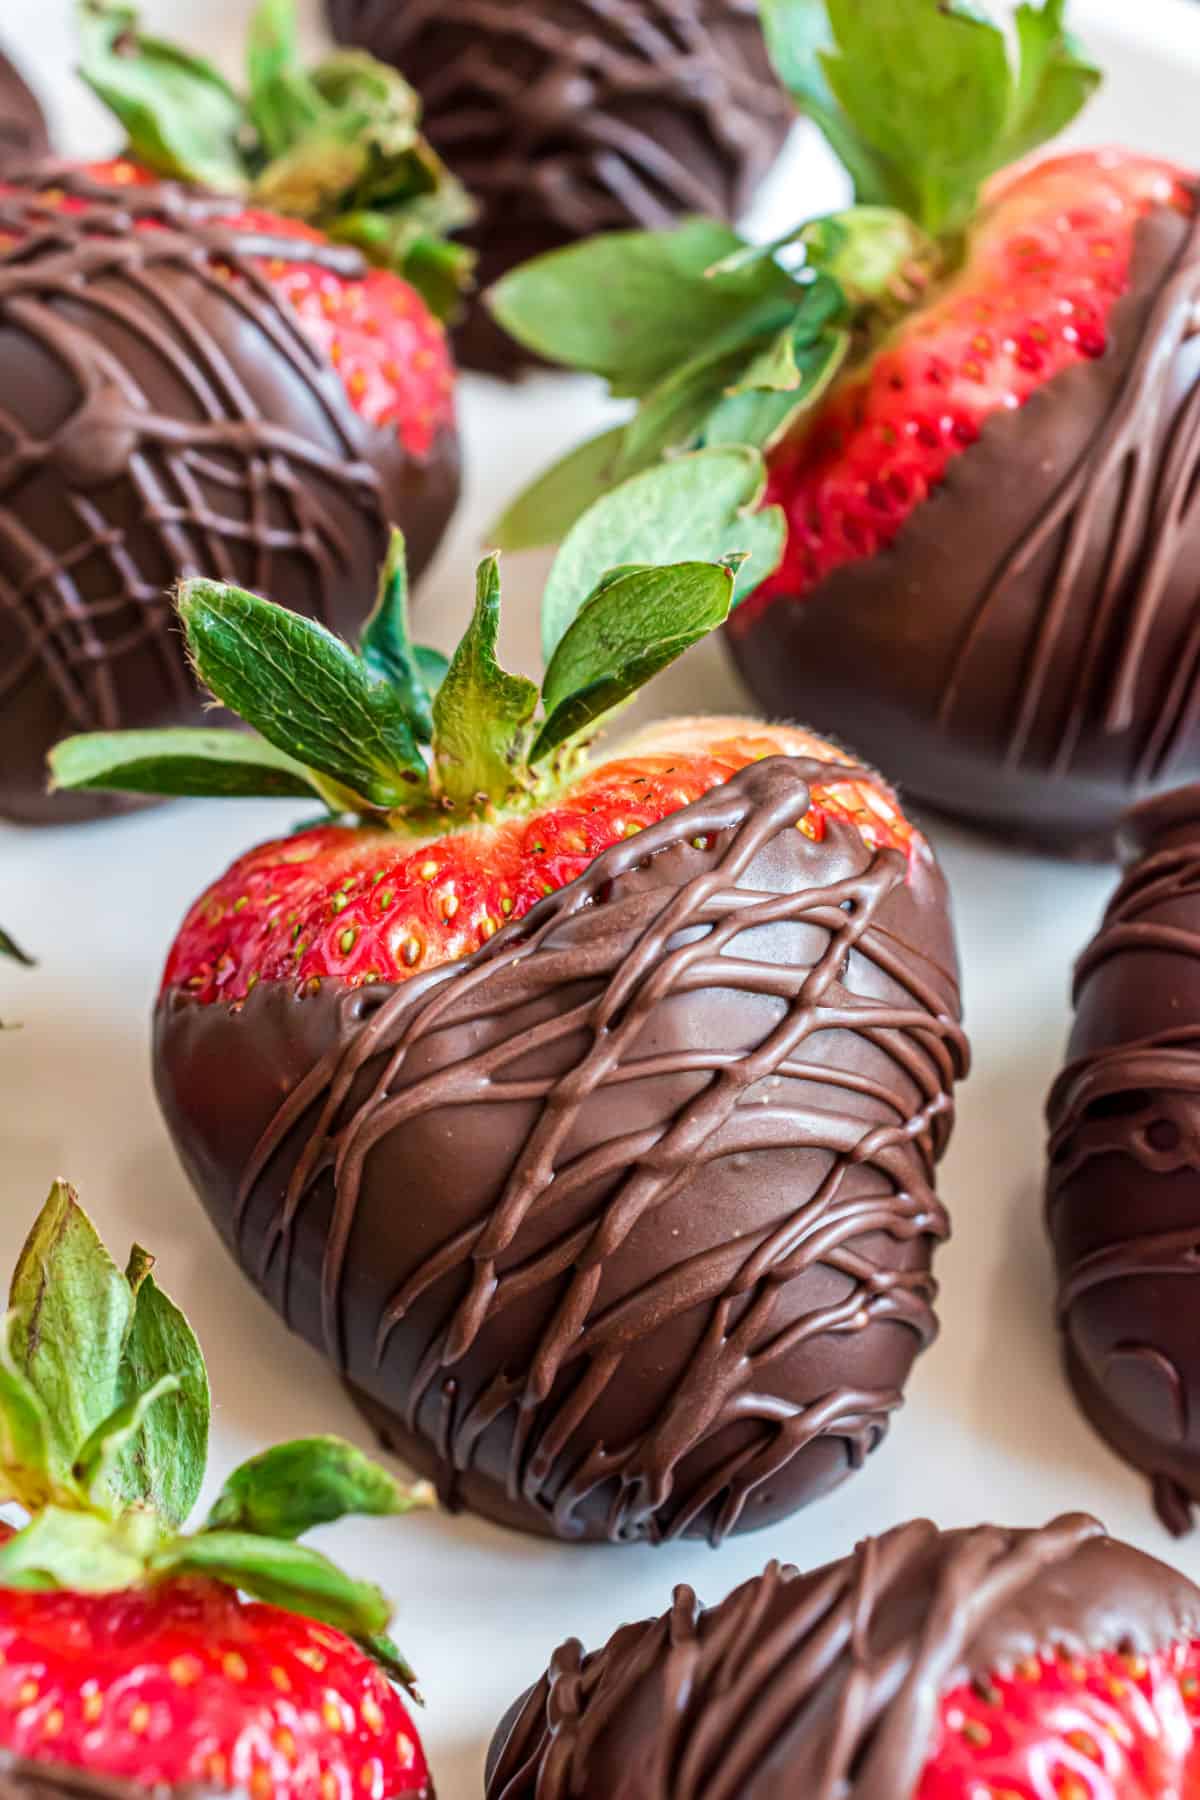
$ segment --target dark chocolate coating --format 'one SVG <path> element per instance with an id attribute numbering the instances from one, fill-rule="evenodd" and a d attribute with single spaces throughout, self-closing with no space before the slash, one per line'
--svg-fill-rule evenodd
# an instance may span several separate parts
<path id="1" fill-rule="evenodd" d="M 845 735 L 912 796 L 980 826 L 1063 851 L 1111 851 L 1111 832 L 1122 810 L 1139 795 L 1200 774 L 1200 613 L 1195 604 L 1200 555 L 1200 223 L 1163 208 L 1139 225 L 1130 291 L 1113 309 L 1106 353 L 1055 376 L 1020 409 L 988 419 L 977 443 L 954 458 L 939 489 L 909 517 L 889 551 L 837 571 L 803 602 L 781 597 L 739 611 L 728 638 L 737 661 L 763 709 Z"/>
<path id="2" fill-rule="evenodd" d="M 744 211 L 788 133 L 792 109 L 770 70 L 753 0 L 459 0 L 329 0 L 330 20 L 338 36 L 396 64 L 423 97 L 425 132 L 481 206 L 480 222 L 462 236 L 478 252 L 480 288 L 532 257 L 608 229 L 661 229 L 692 213 L 735 219 Z M 491 373 L 514 376 L 530 356 L 502 332 L 481 302 L 472 308 L 457 341 L 463 362 Z"/>
<path id="3" fill-rule="evenodd" d="M 114 803 L 96 795 L 45 796 L 45 754 L 62 735 L 87 730 L 202 722 L 201 700 L 187 666 L 168 591 L 181 575 L 199 573 L 251 588 L 352 636 L 369 610 L 391 522 L 405 527 L 414 572 L 427 564 L 451 513 L 459 484 L 455 433 L 443 430 L 426 459 L 408 454 L 396 433 L 373 428 L 356 414 L 334 367 L 309 339 L 292 310 L 259 273 L 255 257 L 325 262 L 352 275 L 364 267 L 356 252 L 234 232 L 219 216 L 224 204 L 172 185 L 140 190 L 104 186 L 45 162 L 27 170 L 14 194 L 0 198 L 0 231 L 13 237 L 0 259 L 0 815 L 34 822 L 91 816 Z M 36 196 L 63 186 L 90 202 L 82 215 Z"/>
<path id="4" fill-rule="evenodd" d="M 1124 834 L 1125 874 L 1098 933 L 1076 967 L 1076 1014 L 1066 1064 L 1049 1097 L 1048 1219 L 1060 1281 L 1059 1312 L 1068 1372 L 1087 1417 L 1122 1456 L 1151 1476 L 1157 1509 L 1167 1527 L 1178 1534 L 1190 1527 L 1193 1500 L 1200 1500 L 1200 1339 L 1195 1328 L 1200 1299 L 1200 803 L 1200 787 L 1193 786 L 1145 803 L 1128 818 Z"/>
<path id="5" fill-rule="evenodd" d="M 1096 1521 L 1076 1514 L 1035 1532 L 988 1527 L 945 1533 L 922 1521 L 861 1544 L 852 1556 L 808 1575 L 775 1562 L 713 1609 L 703 1611 L 690 1587 L 677 1588 L 672 1609 L 659 1619 L 623 1627 L 600 1652 L 587 1656 L 576 1639 L 558 1649 L 545 1676 L 508 1714 L 493 1739 L 485 1784 L 491 1800 L 698 1800 L 910 1800 L 932 1751 L 941 1696 L 978 1677 L 1007 1674 L 1025 1658 L 1059 1649 L 1076 1656 L 1123 1649 L 1145 1656 L 1200 1633 L 1200 1592 L 1180 1574 L 1107 1536 Z"/>
<path id="6" fill-rule="evenodd" d="M 952 1124 L 952 1084 L 965 1071 L 954 945 L 943 879 L 929 849 L 869 851 L 855 829 L 834 821 L 820 844 L 796 830 L 821 764 L 780 756 L 755 765 L 696 803 L 602 854 L 583 875 L 470 957 L 394 987 L 348 989 L 328 980 L 315 997 L 262 981 L 239 1009 L 168 991 L 157 1009 L 155 1061 L 159 1100 L 192 1182 L 233 1253 L 294 1330 L 326 1351 L 393 1446 L 438 1484 L 444 1501 L 530 1531 L 609 1541 L 723 1534 L 771 1523 L 836 1484 L 881 1441 L 916 1354 L 936 1333 L 931 1253 L 949 1225 L 931 1184 Z"/>
<path id="7" fill-rule="evenodd" d="M 149 1788 L 128 1780 L 92 1774 L 87 1770 L 11 1756 L 0 1750 L 0 1800 L 246 1800 L 241 1790 L 217 1790 L 208 1786 L 192 1785 L 185 1787 L 157 1786 Z"/>
<path id="8" fill-rule="evenodd" d="M 49 139 L 45 119 L 39 102 L 11 60 L 0 50 L 0 163 L 18 156 L 25 157 L 42 154 L 49 149 Z"/>

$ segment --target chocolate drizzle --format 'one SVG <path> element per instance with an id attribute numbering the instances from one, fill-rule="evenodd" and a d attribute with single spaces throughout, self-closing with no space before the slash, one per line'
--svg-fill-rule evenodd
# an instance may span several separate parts
<path id="1" fill-rule="evenodd" d="M 217 1790 L 208 1786 L 190 1784 L 186 1787 L 148 1786 L 128 1780 L 97 1775 L 83 1769 L 14 1757 L 0 1750 L 0 1800 L 237 1800 L 233 1790 Z"/>
<path id="2" fill-rule="evenodd" d="M 1200 221 L 1163 208 L 1138 227 L 1130 292 L 1114 308 L 1105 355 L 1057 375 L 1016 413 L 989 419 L 978 442 L 953 460 L 939 490 L 909 518 L 890 551 L 838 571 L 802 604 L 781 598 L 746 616 L 733 638 L 739 661 L 764 705 L 846 732 L 916 795 L 954 812 L 1062 847 L 1105 841 L 1121 809 L 1137 794 L 1200 770 L 1200 626 L 1193 577 L 1200 553 Z M 855 658 L 844 658 L 845 621 L 855 620 Z"/>
<path id="3" fill-rule="evenodd" d="M 0 51 L 0 161 L 44 153 L 49 147 L 46 123 L 39 102 L 9 58 Z"/>
<path id="4" fill-rule="evenodd" d="M 725 1533 L 769 1522 L 842 1477 L 882 1439 L 915 1353 L 935 1335 L 930 1253 L 949 1228 L 932 1176 L 951 1129 L 953 1083 L 966 1069 L 944 889 L 928 849 L 869 851 L 855 829 L 834 821 L 819 845 L 798 831 L 813 777 L 839 771 L 800 758 L 771 758 L 596 860 L 586 873 L 471 957 L 399 986 L 297 996 L 280 984 L 259 984 L 239 1011 L 168 992 L 159 1007 L 156 1062 L 160 1099 L 194 1183 L 238 1257 L 296 1330 L 322 1346 L 399 1448 L 440 1483 L 443 1497 L 529 1529 L 616 1540 Z"/>
<path id="5" fill-rule="evenodd" d="M 330 18 L 337 35 L 394 63 L 418 89 L 424 102 L 424 130 L 482 206 L 481 222 L 467 238 L 479 252 L 482 287 L 521 261 L 600 231 L 668 226 L 689 213 L 734 219 L 744 210 L 782 143 L 791 119 L 790 105 L 771 75 L 753 0 L 560 0 L 531 7 L 522 0 L 373 0 L 329 0 Z M 463 360 L 497 373 L 514 373 L 529 358 L 477 307 L 462 334 Z"/>
<path id="6" fill-rule="evenodd" d="M 1049 1219 L 1060 1275 L 1059 1316 L 1071 1376 L 1083 1408 L 1119 1451 L 1153 1477 L 1159 1515 L 1177 1533 L 1190 1525 L 1192 1498 L 1200 1498 L 1200 1355 L 1193 1327 L 1200 1291 L 1200 1206 L 1195 1199 L 1200 1162 L 1200 788 L 1147 804 L 1133 816 L 1129 866 L 1097 935 L 1076 966 L 1075 992 L 1078 1011 L 1067 1063 L 1049 1098 Z"/>
<path id="7" fill-rule="evenodd" d="M 0 459 L 0 715 L 4 720 L 0 810 L 16 817 L 70 816 L 73 800 L 44 797 L 44 751 L 65 732 L 199 720 L 201 709 L 167 594 L 179 574 L 197 572 L 253 588 L 352 634 L 369 606 L 390 520 L 406 526 L 416 567 L 428 561 L 458 491 L 453 434 L 444 432 L 427 458 L 410 456 L 394 433 L 372 428 L 354 412 L 337 373 L 260 270 L 260 259 L 315 262 L 352 276 L 365 267 L 356 253 L 294 239 L 239 232 L 224 222 L 230 203 L 167 184 L 143 189 L 105 186 L 70 168 L 42 163 L 0 192 Z M 96 811 L 96 796 L 74 799 L 76 812 Z M 63 193 L 87 209 L 63 207 Z"/>
<path id="8" fill-rule="evenodd" d="M 918 1521 L 861 1544 L 852 1556 L 807 1576 L 775 1562 L 713 1610 L 703 1611 L 690 1587 L 677 1588 L 672 1609 L 657 1620 L 625 1627 L 592 1657 L 574 1640 L 557 1651 L 545 1676 L 504 1721 L 493 1743 L 485 1791 L 492 1800 L 661 1800 L 905 1800 L 916 1791 L 935 1741 L 940 1697 L 974 1678 L 1007 1671 L 1024 1658 L 1058 1649 L 1077 1656 L 1121 1648 L 1145 1655 L 1200 1633 L 1200 1591 L 1162 1565 L 1106 1537 L 1095 1520 L 1070 1515 L 1039 1531 L 977 1530 L 945 1533 Z"/>

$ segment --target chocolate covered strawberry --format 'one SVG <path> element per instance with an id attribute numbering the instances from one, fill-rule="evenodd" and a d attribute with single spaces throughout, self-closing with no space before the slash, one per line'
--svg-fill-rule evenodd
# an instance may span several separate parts
<path id="1" fill-rule="evenodd" d="M 382 1594 L 297 1541 L 305 1530 L 350 1514 L 401 1514 L 422 1501 L 340 1439 L 314 1437 L 258 1454 L 229 1477 L 200 1530 L 184 1532 L 205 1475 L 210 1395 L 202 1356 L 187 1321 L 154 1281 L 154 1259 L 136 1246 L 123 1272 L 111 1259 L 69 1187 L 58 1182 L 31 1233 L 14 1273 L 0 1361 L 0 1491 L 28 1515 L 28 1524 L 0 1535 L 0 1791 L 12 1756 L 27 1773 L 44 1767 L 49 1790 L 71 1770 L 129 1780 L 134 1791 L 236 1793 L 258 1800 L 317 1800 L 354 1793 L 385 1800 L 433 1794 L 420 1742 L 397 1684 L 409 1685 L 412 1675 L 385 1633 L 391 1611 Z"/>
<path id="2" fill-rule="evenodd" d="M 935 1335 L 931 1254 L 948 1225 L 932 1184 L 966 1058 L 945 889 L 930 850 L 879 776 L 807 731 L 741 719 L 674 719 L 597 757 L 590 742 L 641 684 L 722 621 L 780 553 L 782 518 L 760 503 L 763 466 L 752 451 L 707 451 L 636 478 L 590 510 L 564 543 L 542 601 L 548 660 L 541 686 L 498 665 L 499 577 L 494 556 L 481 565 L 473 621 L 447 666 L 410 644 L 399 543 L 358 651 L 251 595 L 196 580 L 180 591 L 179 614 L 199 676 L 261 733 L 128 734 L 66 741 L 52 758 L 57 784 L 320 797 L 335 817 L 244 855 L 193 905 L 168 956 L 155 1027 L 157 1092 L 192 1180 L 228 1244 L 292 1326 L 324 1348 L 386 1440 L 439 1484 L 443 1499 L 531 1531 L 616 1540 L 724 1533 L 770 1522 L 844 1478 L 883 1438 L 916 1352 Z"/>
<path id="3" fill-rule="evenodd" d="M 574 1639 L 558 1649 L 541 1681 L 514 1706 L 495 1734 L 488 1769 L 487 1800 L 691 1800 L 772 1800 L 795 1793 L 809 1800 L 1150 1800 L 1193 1800 L 1200 1791 L 1200 1591 L 1180 1574 L 1106 1535 L 1095 1519 L 1072 1514 L 1034 1532 L 985 1527 L 947 1532 L 917 1521 L 860 1544 L 852 1556 L 810 1574 L 774 1563 L 709 1610 L 684 1586 L 662 1618 L 626 1626 L 592 1656 Z"/>
<path id="4" fill-rule="evenodd" d="M 10 165 L 0 186 L 0 514 L 0 810 L 15 818 L 43 818 L 42 764 L 49 745 L 66 730 L 184 722 L 201 706 L 173 625 L 168 591 L 180 575 L 204 571 L 272 591 L 280 602 L 348 631 L 361 623 L 353 604 L 382 558 L 393 522 L 407 529 L 417 570 L 432 556 L 459 488 L 454 371 L 440 315 L 453 308 L 469 259 L 440 236 L 470 215 L 465 196 L 419 135 L 419 103 L 398 75 L 361 54 L 336 54 L 309 72 L 298 58 L 292 0 L 263 0 L 252 22 L 244 96 L 207 64 L 139 33 L 134 11 L 114 0 L 81 0 L 82 74 L 126 128 L 127 152 L 115 161 Z"/>
<path id="5" fill-rule="evenodd" d="M 788 545 L 778 570 L 731 628 L 730 648 L 764 706 L 848 733 L 920 797 L 977 822 L 1069 850 L 1100 845 L 1130 796 L 1200 770 L 1193 574 L 1197 554 L 1194 311 L 1200 292 L 1196 177 L 1156 157 L 1115 148 L 1023 161 L 1074 117 L 1100 78 L 1067 29 L 1065 0 L 1028 0 L 1017 8 L 1015 40 L 966 5 L 900 0 L 881 18 L 870 0 L 765 0 L 763 20 L 779 72 L 848 168 L 857 203 L 756 250 L 715 224 L 609 238 L 534 263 L 503 280 L 492 296 L 500 322 L 543 354 L 600 372 L 639 403 L 634 420 L 561 464 L 509 518 L 500 536 L 513 545 L 565 521 L 600 486 L 679 448 L 740 439 L 769 450 L 772 497 L 788 515 Z"/>

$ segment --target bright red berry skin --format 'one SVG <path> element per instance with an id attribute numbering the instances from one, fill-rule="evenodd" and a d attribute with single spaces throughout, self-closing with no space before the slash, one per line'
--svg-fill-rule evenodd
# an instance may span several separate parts
<path id="1" fill-rule="evenodd" d="M 222 1583 L 192 1578 L 111 1594 L 0 1592 L 0 1745 L 19 1755 L 133 1780 L 148 1787 L 201 1782 L 244 1793 L 252 1800 L 388 1800 L 432 1794 L 424 1753 L 404 1702 L 377 1665 L 340 1632 L 269 1605 L 245 1601 Z"/>
<path id="2" fill-rule="evenodd" d="M 1182 170 L 1160 160 L 1113 150 L 1052 158 L 997 177 L 969 234 L 965 264 L 950 283 L 894 330 L 870 362 L 841 379 L 812 417 L 772 457 L 769 499 L 785 507 L 791 530 L 783 564 L 735 618 L 743 631 L 777 597 L 803 601 L 832 571 L 876 555 L 893 542 L 905 520 L 938 487 L 951 461 L 973 446 L 987 417 L 1023 406 L 1034 392 L 1075 363 L 1104 355 L 1112 306 L 1128 291 L 1136 226 L 1150 211 L 1166 206 L 1190 216 L 1196 203 Z"/>
<path id="3" fill-rule="evenodd" d="M 163 986 L 184 989 L 201 1001 L 240 1001 L 258 980 L 317 981 L 332 976 L 352 986 L 374 981 L 394 982 L 475 951 L 504 924 L 523 917 L 540 899 L 575 879 L 602 850 L 687 805 L 755 759 L 784 751 L 834 760 L 838 753 L 825 742 L 795 729 L 720 719 L 673 722 L 653 729 L 611 761 L 599 763 L 545 807 L 439 837 L 408 838 L 391 830 L 325 825 L 257 848 L 238 860 L 191 908 L 170 952 Z M 908 849 L 914 835 L 884 783 L 872 777 L 818 788 L 802 828 L 819 837 L 829 813 L 851 814 L 869 841 Z"/>
<path id="4" fill-rule="evenodd" d="M 1050 1651 L 1007 1672 L 946 1695 L 941 1706 L 938 1742 L 913 1800 L 1196 1800 L 1200 1793 L 1200 1643 L 1177 1643 L 1150 1657 L 1104 1653 L 1080 1660 Z"/>
<path id="5" fill-rule="evenodd" d="M 337 370 L 352 406 L 371 426 L 394 431 L 407 452 L 418 458 L 428 455 L 440 433 L 455 423 L 455 371 L 445 331 L 416 290 L 400 276 L 377 268 L 352 279 L 317 263 L 265 257 L 256 259 L 257 269 L 275 292 L 284 296 L 312 341 Z M 324 236 L 304 222 L 231 201 L 222 223 L 235 233 L 324 244 Z M 127 157 L 85 166 L 84 173 L 107 187 L 153 187 L 160 179 Z M 65 195 L 59 204 L 73 211 L 83 210 L 83 202 Z M 47 198 L 44 189 L 38 193 L 38 208 L 44 211 Z M 156 229 L 153 220 L 138 228 Z"/>

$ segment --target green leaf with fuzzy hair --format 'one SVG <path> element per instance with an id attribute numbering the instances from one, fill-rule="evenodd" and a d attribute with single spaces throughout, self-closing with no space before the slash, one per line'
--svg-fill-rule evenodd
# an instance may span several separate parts
<path id="1" fill-rule="evenodd" d="M 36 1392 L 45 1411 L 50 1469 L 57 1479 L 68 1485 L 78 1450 L 114 1409 L 122 1354 L 133 1313 L 133 1296 L 124 1274 L 113 1261 L 68 1183 L 57 1181 L 20 1254 L 11 1284 L 8 1345 L 14 1365 Z"/>
<path id="2" fill-rule="evenodd" d="M 201 1347 L 187 1318 L 158 1285 L 151 1272 L 154 1260 L 136 1246 L 126 1273 L 135 1297 L 134 1312 L 118 1372 L 118 1399 L 123 1408 L 141 1409 L 134 1428 L 107 1461 L 107 1489 L 119 1505 L 151 1505 L 169 1526 L 183 1527 L 199 1498 L 207 1464 L 211 1407 L 208 1377 Z M 151 1393 L 159 1397 L 148 1411 L 144 1402 Z"/>
<path id="3" fill-rule="evenodd" d="M 567 536 L 552 567 L 542 602 L 543 649 L 548 665 L 567 630 L 607 572 L 616 567 L 691 562 L 714 563 L 743 554 L 747 559 L 740 569 L 733 603 L 741 601 L 778 566 L 785 542 L 786 522 L 779 507 L 761 507 L 766 481 L 765 465 L 756 450 L 740 445 L 707 450 L 668 461 L 621 484 L 590 509 Z"/>
<path id="4" fill-rule="evenodd" d="M 393 1611 L 381 1588 L 350 1577 L 316 1549 L 287 1540 L 267 1538 L 243 1531 L 206 1530 L 193 1537 L 176 1539 L 164 1548 L 154 1565 L 157 1574 L 198 1574 L 225 1581 L 249 1594 L 290 1611 L 322 1621 L 356 1638 L 370 1637 L 386 1632 Z"/>
<path id="5" fill-rule="evenodd" d="M 782 79 L 851 173 L 859 203 L 898 207 L 934 235 L 950 236 L 962 230 L 976 208 L 980 186 L 991 173 L 1026 155 L 1066 127 L 1094 92 L 1101 75 L 1065 28 L 1065 0 L 1026 0 L 1015 12 L 1016 58 L 1011 57 L 1001 25 L 962 0 L 761 0 L 768 47 Z"/>
<path id="6" fill-rule="evenodd" d="M 433 730 L 431 694 L 420 649 L 412 644 L 409 626 L 409 589 L 405 538 L 400 529 L 393 529 L 385 562 L 381 570 L 375 606 L 364 627 L 360 643 L 360 654 L 369 673 L 389 683 L 405 712 L 415 736 L 420 742 L 429 743 Z M 434 689 L 445 676 L 443 668 Z"/>
<path id="7" fill-rule="evenodd" d="M 293 1540 L 316 1526 L 335 1522 L 347 1516 L 397 1516 L 430 1504 L 433 1493 L 424 1485 L 406 1487 L 352 1444 L 333 1436 L 318 1436 L 278 1445 L 247 1461 L 230 1476 L 209 1515 L 206 1529 L 239 1531 Z"/>
<path id="8" fill-rule="evenodd" d="M 244 105 L 214 65 L 140 31 L 137 8 L 112 0 L 81 0 L 77 13 L 81 55 L 79 72 L 83 80 L 114 113 L 127 133 L 131 152 L 157 173 L 199 183 L 225 193 L 238 194 L 246 189 L 248 172 L 239 142 L 246 120 Z"/>
<path id="9" fill-rule="evenodd" d="M 48 759 L 51 791 L 96 790 L 179 796 L 234 798 L 312 797 L 320 792 L 310 773 L 302 765 L 256 735 L 228 728 L 165 728 L 81 734 L 62 740 L 51 749 Z"/>
<path id="10" fill-rule="evenodd" d="M 750 307 L 789 298 L 794 284 L 774 263 L 758 263 L 723 274 L 709 272 L 744 247 L 744 240 L 726 226 L 697 218 L 668 231 L 605 234 L 542 256 L 511 272 L 489 291 L 488 300 L 497 321 L 524 346 L 551 360 L 603 374 L 618 395 L 643 395 L 693 354 L 697 346 L 735 325 Z"/>
<path id="11" fill-rule="evenodd" d="M 504 670 L 496 657 L 501 595 L 498 557 L 486 557 L 479 567 L 475 608 L 472 621 L 455 652 L 433 703 L 433 779 L 438 793 L 457 807 L 471 811 L 480 796 L 501 799 L 525 781 L 525 760 L 540 690 L 534 682 Z"/>
<path id="12" fill-rule="evenodd" d="M 394 807 L 412 798 L 412 787 L 425 782 L 426 768 L 405 709 L 389 683 L 374 679 L 353 650 L 320 624 L 235 587 L 193 578 L 180 586 L 177 605 L 197 675 L 215 696 L 287 756 L 381 808 Z"/>
<path id="13" fill-rule="evenodd" d="M 547 716 L 529 756 L 534 764 L 547 759 L 567 743 L 591 733 L 606 716 L 625 703 L 654 676 L 724 622 L 730 610 L 740 557 L 724 563 L 693 563 L 657 568 L 636 568 L 608 578 L 586 602 L 560 640 L 547 670 L 542 692 Z"/>

